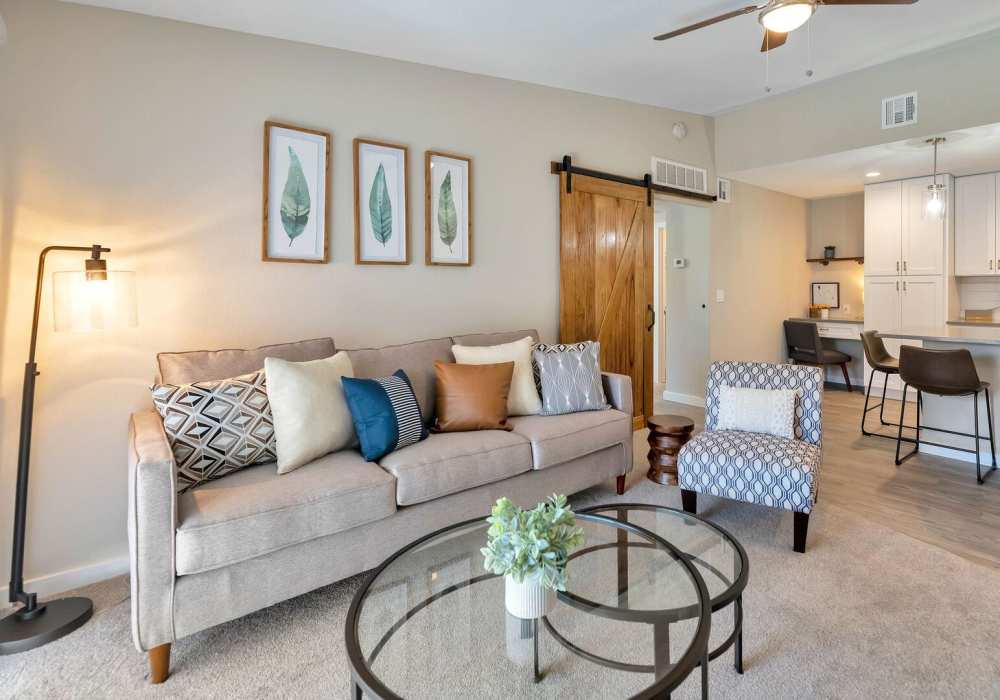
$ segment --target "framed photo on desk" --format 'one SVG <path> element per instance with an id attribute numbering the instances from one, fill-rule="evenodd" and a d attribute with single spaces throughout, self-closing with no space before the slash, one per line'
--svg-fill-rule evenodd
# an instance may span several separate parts
<path id="1" fill-rule="evenodd" d="M 825 305 L 832 309 L 840 309 L 840 291 L 838 282 L 813 282 L 811 285 L 811 305 Z"/>

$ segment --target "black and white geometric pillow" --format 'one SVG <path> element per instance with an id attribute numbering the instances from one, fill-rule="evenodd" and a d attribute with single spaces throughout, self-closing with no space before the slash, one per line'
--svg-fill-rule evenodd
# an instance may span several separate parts
<path id="1" fill-rule="evenodd" d="M 153 401 L 163 420 L 164 428 L 178 467 L 178 490 L 182 493 L 202 483 L 222 477 L 246 466 L 277 460 L 272 415 L 266 391 L 265 371 L 259 371 L 229 379 L 181 385 L 162 384 L 151 387 Z"/>
<path id="2" fill-rule="evenodd" d="M 600 344 L 594 340 L 573 344 L 535 345 L 532 356 L 536 380 L 542 399 L 541 415 L 557 415 L 582 411 L 601 410 L 609 408 L 604 392 L 599 360 Z"/>

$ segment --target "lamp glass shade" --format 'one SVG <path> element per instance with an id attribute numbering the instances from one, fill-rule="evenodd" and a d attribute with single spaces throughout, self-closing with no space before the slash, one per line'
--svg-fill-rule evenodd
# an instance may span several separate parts
<path id="1" fill-rule="evenodd" d="M 811 2 L 790 2 L 765 11 L 761 16 L 761 22 L 765 28 L 773 32 L 788 33 L 802 26 L 813 14 L 815 7 Z"/>
<path id="2" fill-rule="evenodd" d="M 85 332 L 99 330 L 132 327 L 138 325 L 135 288 L 135 273 L 130 271 L 109 271 L 105 280 L 88 280 L 84 271 L 55 272 L 53 278 L 54 331 Z"/>

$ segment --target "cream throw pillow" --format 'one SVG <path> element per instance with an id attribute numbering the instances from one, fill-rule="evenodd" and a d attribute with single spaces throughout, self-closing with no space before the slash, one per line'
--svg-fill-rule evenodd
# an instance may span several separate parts
<path id="1" fill-rule="evenodd" d="M 342 376 L 353 377 L 352 363 L 346 352 L 339 352 L 328 358 L 304 362 L 292 362 L 270 357 L 265 359 L 268 398 L 273 418 L 277 453 L 277 473 L 285 474 L 324 455 L 350 446 L 356 440 L 352 417 L 346 402 L 341 382 Z"/>
<path id="2" fill-rule="evenodd" d="M 532 351 L 535 339 L 529 336 L 517 341 L 500 345 L 480 347 L 453 345 L 451 350 L 458 364 L 497 364 L 514 361 L 514 368 L 508 398 L 508 415 L 533 415 L 541 412 L 542 404 L 535 384 L 532 363 Z"/>
<path id="3" fill-rule="evenodd" d="M 771 390 L 748 388 L 739 388 L 724 385 L 720 387 L 719 410 L 716 430 L 734 430 L 768 434 L 791 439 L 794 439 L 794 427 L 796 390 Z"/>

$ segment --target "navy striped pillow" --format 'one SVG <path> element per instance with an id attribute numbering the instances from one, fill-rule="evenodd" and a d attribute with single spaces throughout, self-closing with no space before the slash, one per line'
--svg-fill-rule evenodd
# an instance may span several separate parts
<path id="1" fill-rule="evenodd" d="M 422 420 L 419 407 L 410 382 L 404 370 L 397 370 L 392 376 L 370 379 L 341 377 L 345 397 L 359 440 L 362 454 L 367 461 L 375 461 L 400 448 L 417 443 L 428 436 L 428 431 Z"/>

